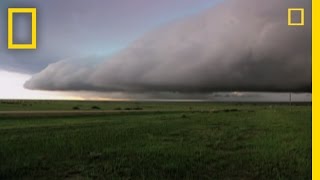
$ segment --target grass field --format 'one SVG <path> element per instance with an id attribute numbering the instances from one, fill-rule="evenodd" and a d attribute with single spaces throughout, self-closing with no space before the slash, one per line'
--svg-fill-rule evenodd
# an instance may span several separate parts
<path id="1" fill-rule="evenodd" d="M 296 104 L 292 106 L 284 104 L 248 104 L 196 102 L 121 102 L 67 101 L 4 101 L 0 102 L 0 179 L 172 179 L 311 179 L 311 104 Z M 50 116 L 51 111 L 61 111 L 60 116 Z M 33 115 L 34 111 L 43 111 L 42 116 Z M 14 115 L 16 111 L 28 112 L 29 114 Z M 80 114 L 84 111 L 92 111 L 92 114 Z M 64 111 L 68 112 L 65 116 Z"/>

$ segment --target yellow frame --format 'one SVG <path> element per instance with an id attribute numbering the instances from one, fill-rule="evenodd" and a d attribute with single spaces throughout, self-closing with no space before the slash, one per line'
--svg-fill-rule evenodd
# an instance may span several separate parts
<path id="1" fill-rule="evenodd" d="M 36 49 L 37 47 L 37 9 L 35 8 L 8 8 L 8 49 Z M 13 41 L 13 17 L 14 13 L 31 13 L 32 19 L 32 40 L 31 44 L 14 44 Z"/>
<path id="2" fill-rule="evenodd" d="M 288 11 L 288 26 L 304 26 L 305 15 L 304 12 L 305 14 L 304 8 L 289 8 Z M 301 13 L 300 22 L 301 23 L 293 23 L 292 20 L 292 12 L 294 11 L 299 11 Z"/>
<path id="3" fill-rule="evenodd" d="M 320 27 L 319 23 L 320 19 L 320 12 L 318 11 L 320 7 L 320 2 L 317 0 L 312 0 L 312 79 L 312 116 L 312 179 L 316 180 L 320 179 L 320 144 L 319 139 L 320 141 L 320 114 L 319 112 L 320 104 L 319 105 L 320 98 L 319 94 L 320 90 L 320 86 L 316 83 L 319 83 L 320 75 L 320 61 L 319 63 L 320 57 L 320 36 L 319 31 L 320 33 Z"/>

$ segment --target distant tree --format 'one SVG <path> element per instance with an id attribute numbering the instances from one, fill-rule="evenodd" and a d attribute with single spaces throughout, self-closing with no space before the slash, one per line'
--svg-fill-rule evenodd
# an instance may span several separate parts
<path id="1" fill-rule="evenodd" d="M 102 109 L 101 108 L 97 106 L 92 106 L 91 109 L 98 110 Z"/>

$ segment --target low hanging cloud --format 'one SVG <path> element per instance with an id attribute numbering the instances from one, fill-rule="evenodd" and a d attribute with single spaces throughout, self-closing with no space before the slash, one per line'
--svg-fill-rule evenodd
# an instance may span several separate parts
<path id="1" fill-rule="evenodd" d="M 131 44 L 125 49 L 110 57 L 90 57 L 61 61 L 50 65 L 25 83 L 25 87 L 30 89 L 80 91 L 127 92 L 131 93 L 160 92 L 202 93 L 228 91 L 284 92 L 288 91 L 301 92 L 311 92 L 311 1 L 277 0 L 262 1 L 258 0 L 226 0 L 218 5 L 198 15 L 172 23 L 148 33 Z M 287 9 L 294 7 L 305 8 L 305 27 L 288 27 L 287 22 Z M 92 60 L 99 63 L 90 64 Z"/>

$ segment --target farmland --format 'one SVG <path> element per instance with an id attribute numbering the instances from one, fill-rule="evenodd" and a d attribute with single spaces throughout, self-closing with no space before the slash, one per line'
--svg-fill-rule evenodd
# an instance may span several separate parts
<path id="1" fill-rule="evenodd" d="M 25 101 L 1 100 L 0 108 L 0 179 L 98 179 L 311 179 L 311 105 L 298 103 L 291 106 L 287 104 L 255 103 L 222 103 L 200 102 L 117 102 L 95 101 Z"/>

